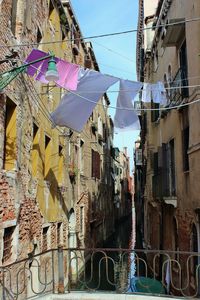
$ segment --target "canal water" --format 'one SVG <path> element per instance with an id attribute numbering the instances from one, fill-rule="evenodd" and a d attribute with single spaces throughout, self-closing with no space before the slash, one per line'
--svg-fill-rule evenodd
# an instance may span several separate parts
<path id="1" fill-rule="evenodd" d="M 120 249 L 134 249 L 135 245 L 135 213 L 133 208 L 132 214 L 116 225 L 115 232 L 103 246 L 103 248 L 108 249 L 101 252 L 95 253 L 91 260 L 88 261 L 86 269 L 86 280 L 87 284 L 86 288 L 97 290 L 112 291 L 117 290 L 121 292 L 129 291 L 130 278 L 134 276 L 135 272 L 134 254 Z M 116 250 L 107 250 L 110 248 L 114 249 Z"/>

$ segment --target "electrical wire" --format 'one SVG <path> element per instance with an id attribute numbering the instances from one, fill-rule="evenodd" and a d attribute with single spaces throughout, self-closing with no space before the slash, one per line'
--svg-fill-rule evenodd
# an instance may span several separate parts
<path id="1" fill-rule="evenodd" d="M 138 109 L 135 108 L 119 107 L 105 105 L 89 99 L 73 91 L 69 90 L 66 91 L 71 94 L 77 96 L 87 101 L 87 102 L 94 103 L 94 104 L 102 106 L 106 108 L 115 109 L 126 111 L 138 111 Z M 139 110 L 144 111 L 154 111 L 159 110 L 157 111 L 169 110 L 178 108 L 190 105 L 191 104 L 196 103 L 200 101 L 200 99 L 198 99 L 191 102 L 178 105 L 168 107 L 150 108 L 140 108 Z M 53 120 L 51 120 L 50 115 L 48 111 L 45 106 L 45 108 L 48 114 L 48 119 L 55 127 L 55 125 L 53 122 Z M 30 81 L 36 93 L 38 93 L 37 92 L 32 82 L 33 81 Z M 37 70 L 39 69 L 34 66 L 32 67 Z M 198 87 L 200 86 L 198 85 L 197 85 Z M 193 87 L 195 86 L 190 86 Z M 95 92 L 97 92 L 96 90 Z M 42 101 L 41 102 L 42 104 Z M 63 132 L 62 133 L 63 135 Z"/>
<path id="2" fill-rule="evenodd" d="M 195 85 L 179 86 L 165 88 L 165 90 L 175 90 L 179 89 L 179 90 L 187 88 L 193 88 L 200 87 L 200 83 L 199 85 Z M 134 91 L 139 89 L 129 89 L 127 90 L 111 90 L 106 91 L 106 95 L 108 93 L 125 93 L 136 92 Z M 101 90 L 92 90 L 88 91 L 79 91 L 80 94 L 84 94 L 84 93 L 88 94 L 93 93 L 105 93 L 105 91 Z M 53 90 L 54 86 L 52 89 L 47 92 L 50 93 L 52 95 L 60 94 L 60 92 L 51 92 L 51 90 Z M 48 93 L 38 93 L 36 92 L 37 95 L 45 95 Z M 143 89 L 138 92 L 139 93 L 143 91 L 145 91 L 148 89 Z M 14 91 L 10 90 L 11 93 L 16 93 L 16 91 Z M 154 89 L 154 91 L 159 91 L 159 89 Z M 69 92 L 71 91 L 69 90 L 65 90 Z"/>
<path id="3" fill-rule="evenodd" d="M 0 48 L 21 47 L 34 46 L 39 44 L 40 45 L 46 45 L 50 44 L 63 43 L 68 41 L 70 42 L 78 40 L 80 41 L 81 40 L 93 39 L 107 37 L 120 35 L 132 33 L 137 32 L 150 30 L 154 30 L 158 28 L 174 26 L 181 24 L 192 22 L 200 21 L 200 17 L 196 17 L 196 18 L 187 19 L 182 21 L 175 22 L 168 24 L 162 24 L 150 27 L 143 28 L 138 30 L 139 29 L 135 29 L 124 31 L 111 33 L 107 33 L 98 35 L 89 36 L 85 37 L 81 37 L 73 39 L 69 39 L 53 41 L 42 42 L 38 43 L 39 42 L 31 43 L 26 43 L 7 45 L 0 45 Z"/>
<path id="4" fill-rule="evenodd" d="M 182 107 L 191 105 L 192 104 L 196 103 L 200 101 L 200 99 L 197 99 L 193 101 L 186 103 L 178 105 L 168 107 L 150 108 L 138 108 L 140 109 L 134 108 L 111 106 L 104 105 L 100 103 L 98 103 L 87 98 L 82 96 L 81 95 L 71 91 L 68 91 L 68 92 L 85 100 L 89 102 L 94 103 L 97 105 L 103 106 L 109 108 L 116 109 L 124 111 L 136 111 L 140 110 L 141 111 L 161 111 L 170 110 Z"/>
<path id="5" fill-rule="evenodd" d="M 131 62 L 135 63 L 135 61 L 120 53 L 105 46 L 95 41 L 94 42 L 95 44 L 109 51 L 110 52 L 115 54 Z"/>

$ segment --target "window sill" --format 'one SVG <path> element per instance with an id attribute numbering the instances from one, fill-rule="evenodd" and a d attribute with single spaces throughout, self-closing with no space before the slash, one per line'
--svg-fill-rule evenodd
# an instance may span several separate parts
<path id="1" fill-rule="evenodd" d="M 182 172 L 186 175 L 190 173 L 190 170 L 187 170 Z"/>
<path id="2" fill-rule="evenodd" d="M 170 196 L 168 197 L 163 197 L 164 202 L 167 204 L 174 206 L 176 209 L 177 205 L 177 197 L 175 196 Z"/>

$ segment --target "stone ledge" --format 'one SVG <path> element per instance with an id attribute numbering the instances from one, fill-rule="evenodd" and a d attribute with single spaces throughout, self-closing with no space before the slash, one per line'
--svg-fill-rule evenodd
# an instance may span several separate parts
<path id="1" fill-rule="evenodd" d="M 159 298 L 163 300 L 167 300 L 174 299 L 172 300 L 179 299 L 181 298 L 174 298 L 159 296 L 146 295 L 130 294 L 125 294 L 109 293 L 93 292 L 95 293 L 79 292 L 72 292 L 67 294 L 61 295 L 56 294 L 58 295 L 53 294 L 39 297 L 38 297 L 34 299 L 49 300 L 62 300 L 60 299 L 67 300 L 116 300 L 129 300 L 133 299 L 144 300 L 158 300 Z"/>

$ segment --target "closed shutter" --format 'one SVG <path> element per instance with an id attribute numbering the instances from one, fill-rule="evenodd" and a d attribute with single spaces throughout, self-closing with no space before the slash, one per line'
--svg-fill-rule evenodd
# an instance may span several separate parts
<path id="1" fill-rule="evenodd" d="M 168 145 L 163 143 L 162 146 L 163 165 L 162 168 L 162 195 L 165 196 L 169 196 L 169 156 Z"/>
<path id="2" fill-rule="evenodd" d="M 96 151 L 92 150 L 92 170 L 91 171 L 92 175 L 91 173 L 92 177 L 95 177 L 95 152 Z"/>
<path id="3" fill-rule="evenodd" d="M 100 156 L 98 152 L 93 150 L 92 151 L 92 177 L 94 177 L 100 179 Z"/>
<path id="4" fill-rule="evenodd" d="M 182 132 L 182 137 L 183 153 L 183 171 L 188 171 L 189 169 L 189 159 L 188 155 L 187 151 L 188 153 L 189 143 L 189 127 L 186 127 Z"/>
<path id="5" fill-rule="evenodd" d="M 176 194 L 176 186 L 175 169 L 175 160 L 174 143 L 174 139 L 170 141 L 169 146 L 170 163 L 170 170 L 169 174 L 170 172 L 171 184 L 170 191 L 171 193 L 169 194 L 175 196 Z"/>
<path id="6" fill-rule="evenodd" d="M 98 152 L 95 152 L 95 177 L 99 179 L 100 179 L 100 156 Z"/>

